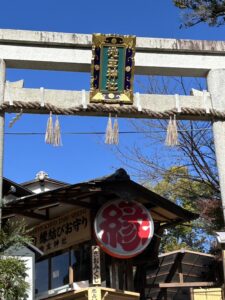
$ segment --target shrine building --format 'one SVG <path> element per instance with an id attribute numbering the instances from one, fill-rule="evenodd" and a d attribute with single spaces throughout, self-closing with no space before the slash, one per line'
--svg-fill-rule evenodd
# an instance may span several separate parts
<path id="1" fill-rule="evenodd" d="M 31 231 L 35 247 L 44 253 L 38 257 L 35 266 L 35 299 L 67 300 L 86 298 L 93 300 L 104 299 L 147 299 L 146 291 L 149 291 L 149 278 L 153 277 L 148 271 L 159 268 L 159 250 L 160 240 L 166 228 L 195 219 L 197 215 L 182 208 L 130 179 L 129 175 L 122 169 L 118 169 L 113 175 L 75 184 L 69 184 L 49 178 L 45 172 L 39 172 L 34 180 L 19 184 L 4 178 L 4 195 L 3 222 L 11 218 L 19 220 L 24 218 Z"/>

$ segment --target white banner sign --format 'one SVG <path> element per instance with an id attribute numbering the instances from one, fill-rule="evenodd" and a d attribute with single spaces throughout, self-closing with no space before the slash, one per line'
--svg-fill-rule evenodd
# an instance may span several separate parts
<path id="1" fill-rule="evenodd" d="M 92 246 L 92 281 L 93 285 L 101 285 L 101 270 L 100 253 L 100 247 L 98 246 Z"/>

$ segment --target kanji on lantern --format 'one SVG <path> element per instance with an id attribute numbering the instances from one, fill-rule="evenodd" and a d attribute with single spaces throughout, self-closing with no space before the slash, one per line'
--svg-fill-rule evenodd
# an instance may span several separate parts
<path id="1" fill-rule="evenodd" d="M 97 215 L 95 221 L 95 232 L 97 240 L 102 249 L 109 254 L 115 257 L 122 258 L 130 258 L 135 256 L 142 252 L 149 244 L 153 235 L 154 229 L 154 223 L 148 210 L 140 203 L 133 201 L 118 200 L 113 202 L 109 202 L 102 206 Z"/>

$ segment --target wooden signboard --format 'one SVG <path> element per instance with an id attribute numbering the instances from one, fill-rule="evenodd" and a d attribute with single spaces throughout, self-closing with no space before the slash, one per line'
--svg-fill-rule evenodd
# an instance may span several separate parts
<path id="1" fill-rule="evenodd" d="M 100 247 L 96 245 L 94 246 L 92 246 L 92 281 L 93 285 L 101 285 L 101 269 L 100 252 Z"/>
<path id="2" fill-rule="evenodd" d="M 83 209 L 77 209 L 63 216 L 57 218 L 50 221 L 45 222 L 35 227 L 31 234 L 34 239 L 34 243 L 36 247 L 43 251 L 45 255 L 62 249 L 67 248 L 73 245 L 90 239 L 91 237 L 90 215 L 87 209 L 81 208 Z"/>
<path id="3" fill-rule="evenodd" d="M 102 299 L 101 294 L 101 289 L 97 287 L 91 287 L 93 288 L 89 288 L 88 291 L 88 300 L 100 300 Z"/>

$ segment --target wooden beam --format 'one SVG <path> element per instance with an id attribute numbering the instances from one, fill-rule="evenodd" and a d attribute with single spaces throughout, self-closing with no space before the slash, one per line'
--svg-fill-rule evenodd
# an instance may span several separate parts
<path id="1" fill-rule="evenodd" d="M 172 221 L 171 220 L 171 219 L 162 214 L 157 211 L 154 210 L 154 207 L 152 210 L 152 214 L 155 215 L 159 216 L 161 218 L 165 220 L 161 221 L 160 222 Z"/>
<path id="2" fill-rule="evenodd" d="M 13 206 L 8 206 L 3 208 L 3 213 L 12 213 L 15 211 L 19 214 L 24 212 L 22 211 L 26 211 L 33 210 L 40 208 L 38 207 L 47 206 L 53 204 L 56 202 L 55 199 L 50 199 L 42 201 L 39 200 L 38 194 L 34 201 L 34 199 L 32 199 L 33 201 L 18 201 L 18 203 L 14 202 Z"/>
<path id="3" fill-rule="evenodd" d="M 169 282 L 171 283 L 166 283 L 150 284 L 146 284 L 146 288 L 159 288 L 163 289 L 172 288 L 176 288 L 199 287 L 210 287 L 217 286 L 217 283 L 215 282 L 182 282 L 184 283 L 178 282 Z M 158 298 L 156 299 L 159 299 L 159 295 Z"/>
<path id="4" fill-rule="evenodd" d="M 57 200 L 61 203 L 63 203 L 71 205 L 75 205 L 87 208 L 94 208 L 97 206 L 94 204 L 90 203 L 79 200 L 75 198 L 74 199 L 70 198 L 72 199 L 63 199 L 57 198 Z"/>
<path id="5" fill-rule="evenodd" d="M 80 190 L 74 194 L 73 191 L 73 189 L 67 191 L 67 190 L 62 194 L 60 196 L 58 192 L 57 195 L 57 200 L 62 203 L 73 205 L 77 205 L 83 207 L 89 208 L 94 208 L 96 207 L 96 203 L 93 203 L 82 201 L 82 199 L 86 199 L 90 197 L 94 197 L 92 196 L 97 195 L 95 194 L 101 190 L 98 188 L 94 191 L 91 192 L 88 188 L 84 186 Z M 55 197 L 53 194 L 52 197 Z"/>
<path id="6" fill-rule="evenodd" d="M 38 219 L 45 221 L 50 219 L 45 215 L 40 214 L 33 212 L 28 211 L 24 211 L 24 212 L 21 211 L 17 214 L 27 217 L 37 219 Z"/>
<path id="7" fill-rule="evenodd" d="M 159 286 L 161 288 L 178 288 L 195 287 L 211 287 L 216 286 L 216 283 L 214 282 L 189 282 L 177 283 L 171 282 L 173 283 L 160 283 Z"/>
<path id="8" fill-rule="evenodd" d="M 25 209 L 21 207 L 15 208 L 16 207 L 8 208 L 10 207 L 5 207 L 3 208 L 4 218 L 8 216 L 7 215 L 15 214 L 20 215 L 31 218 L 43 220 L 48 220 L 48 217 L 45 215 L 33 212 L 34 211 L 25 210 Z"/>
<path id="9" fill-rule="evenodd" d="M 182 273 L 184 277 L 188 276 L 189 277 L 195 278 L 199 278 L 199 276 L 200 275 L 196 274 Z M 161 273 L 157 276 L 159 277 L 163 276 L 163 277 L 168 274 L 170 273 L 165 272 L 163 273 Z M 149 276 L 148 279 L 151 279 L 155 277 L 153 274 L 150 278 Z M 160 266 L 163 267 L 163 265 Z M 179 273 L 178 274 L 179 276 Z"/>

